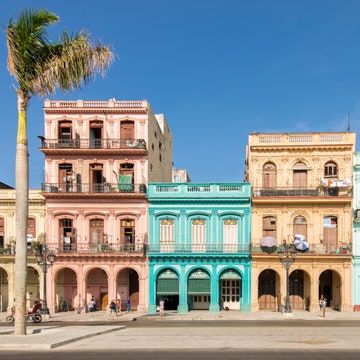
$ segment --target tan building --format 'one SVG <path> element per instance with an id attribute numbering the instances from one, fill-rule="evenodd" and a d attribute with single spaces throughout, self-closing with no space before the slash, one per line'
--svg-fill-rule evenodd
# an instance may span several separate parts
<path id="1" fill-rule="evenodd" d="M 15 241 L 16 232 L 15 211 L 15 190 L 8 187 L 1 186 L 0 189 L 0 312 L 8 312 L 13 304 L 14 295 L 14 288 L 13 283 L 14 279 Z M 33 241 L 40 241 L 44 239 L 44 222 L 45 202 L 39 190 L 29 190 L 29 208 L 28 231 L 28 245 L 30 250 Z M 34 256 L 28 256 L 28 276 L 27 299 L 27 308 L 32 307 L 35 299 L 39 299 L 42 293 L 42 273 L 40 268 L 37 264 Z"/>
<path id="2" fill-rule="evenodd" d="M 289 283 L 290 287 L 290 300 L 292 308 L 313 311 L 319 311 L 318 299 L 322 293 L 325 297 L 329 307 L 343 311 L 351 311 L 352 281 L 351 254 L 352 208 L 352 161 L 355 148 L 355 133 L 311 133 L 267 134 L 255 133 L 250 135 L 248 144 L 245 177 L 253 186 L 252 261 L 252 311 L 281 309 L 284 304 L 286 293 L 286 274 L 280 263 L 276 250 L 282 243 L 293 244 L 295 239 L 303 241 L 298 247 L 306 247 L 303 251 L 297 250 L 295 262 L 290 269 Z M 276 246 L 270 247 L 272 240 Z"/>

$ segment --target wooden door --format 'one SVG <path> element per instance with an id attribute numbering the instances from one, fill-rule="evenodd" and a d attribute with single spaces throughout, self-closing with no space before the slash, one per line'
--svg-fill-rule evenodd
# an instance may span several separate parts
<path id="1" fill-rule="evenodd" d="M 103 178 L 102 173 L 103 169 L 103 165 L 101 164 L 91 164 L 90 167 L 90 187 L 91 191 L 96 192 L 101 192 L 102 188 Z"/>
<path id="2" fill-rule="evenodd" d="M 326 217 L 324 218 L 323 237 L 323 243 L 325 247 L 328 251 L 335 251 L 337 247 L 337 218 L 335 217 Z"/>
<path id="3" fill-rule="evenodd" d="M 258 288 L 258 300 L 259 310 L 276 310 L 276 273 L 272 270 L 266 270 L 261 273 L 259 277 Z"/>
<path id="4" fill-rule="evenodd" d="M 120 139 L 123 140 L 130 140 L 134 139 L 134 122 L 130 121 L 122 121 L 120 125 Z"/>
<path id="5" fill-rule="evenodd" d="M 101 304 L 101 310 L 107 310 L 108 304 L 108 293 L 101 293 L 101 300 L 100 298 Z"/>
<path id="6" fill-rule="evenodd" d="M 305 170 L 294 170 L 293 173 L 293 184 L 294 188 L 298 189 L 307 187 L 307 171 Z"/>
<path id="7" fill-rule="evenodd" d="M 121 221 L 121 230 L 120 228 L 121 239 L 122 243 L 126 245 L 130 245 L 135 243 L 135 220 L 131 219 L 124 219 L 122 220 Z"/>
<path id="8" fill-rule="evenodd" d="M 265 237 L 272 237 L 276 239 L 276 218 L 272 216 L 265 216 L 267 217 L 263 217 L 263 227 L 262 236 Z"/>
<path id="9" fill-rule="evenodd" d="M 276 185 L 277 180 L 276 167 L 275 165 L 271 163 L 268 163 L 264 165 L 263 170 L 262 177 L 263 175 L 263 188 L 275 188 L 277 184 Z"/>
<path id="10" fill-rule="evenodd" d="M 89 229 L 90 243 L 93 244 L 98 244 L 102 243 L 104 232 L 104 221 L 101 219 L 91 219 L 89 225 Z"/>
<path id="11" fill-rule="evenodd" d="M 289 279 L 289 292 L 290 302 L 292 309 L 299 310 L 304 310 L 305 308 L 304 293 L 304 275 L 303 271 L 299 270 L 298 270 L 291 272 Z"/>

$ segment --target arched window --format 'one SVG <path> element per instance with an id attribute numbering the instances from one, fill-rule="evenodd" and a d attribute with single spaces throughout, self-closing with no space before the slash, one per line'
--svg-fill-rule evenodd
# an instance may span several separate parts
<path id="1" fill-rule="evenodd" d="M 191 225 L 192 223 L 192 247 L 193 251 L 197 252 L 201 252 L 205 251 L 206 237 L 206 221 L 202 219 L 193 219 Z"/>
<path id="2" fill-rule="evenodd" d="M 302 188 L 306 188 L 307 186 L 307 169 L 306 165 L 302 162 L 298 162 L 294 165 L 293 170 L 293 187 L 296 189 Z"/>
<path id="3" fill-rule="evenodd" d="M 0 248 L 3 248 L 5 244 L 5 229 L 4 218 L 1 218 L 0 216 Z"/>
<path id="4" fill-rule="evenodd" d="M 324 167 L 324 177 L 327 178 L 337 178 L 338 174 L 338 168 L 336 163 L 332 161 L 330 161 L 326 163 Z"/>
<path id="5" fill-rule="evenodd" d="M 263 225 L 262 236 L 265 237 L 272 237 L 276 239 L 276 217 L 272 216 L 266 216 L 264 217 L 263 218 Z"/>
<path id="6" fill-rule="evenodd" d="M 293 225 L 293 232 L 294 238 L 296 234 L 299 234 L 304 236 L 307 237 L 307 222 L 305 217 L 301 216 L 297 216 L 294 218 Z"/>
<path id="7" fill-rule="evenodd" d="M 228 252 L 235 251 L 237 250 L 238 238 L 238 220 L 234 219 L 225 219 L 223 222 L 223 241 L 224 251 Z"/>
<path id="8" fill-rule="evenodd" d="M 174 224 L 175 224 L 174 220 L 170 219 L 162 219 L 160 222 L 160 248 L 162 252 L 169 252 L 173 251 L 174 241 Z"/>
<path id="9" fill-rule="evenodd" d="M 338 221 L 337 217 L 333 216 L 327 216 L 323 218 L 323 243 L 328 250 L 331 251 L 335 251 L 337 247 L 337 240 L 338 242 L 337 235 Z"/>
<path id="10" fill-rule="evenodd" d="M 277 184 L 277 172 L 275 164 L 268 162 L 269 163 L 265 163 L 263 167 L 262 174 L 263 188 L 275 188 Z"/>

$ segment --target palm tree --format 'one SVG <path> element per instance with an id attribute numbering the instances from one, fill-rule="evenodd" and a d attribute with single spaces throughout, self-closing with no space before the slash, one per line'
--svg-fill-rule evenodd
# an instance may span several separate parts
<path id="1" fill-rule="evenodd" d="M 57 42 L 51 43 L 47 38 L 46 29 L 51 25 L 60 21 L 57 15 L 46 10 L 27 10 L 22 12 L 16 21 L 10 20 L 6 30 L 8 54 L 8 70 L 17 82 L 18 125 L 16 155 L 16 244 L 15 267 L 15 335 L 26 335 L 25 317 L 26 313 L 26 279 L 27 273 L 26 240 L 28 212 L 28 157 L 27 134 L 27 108 L 31 96 L 43 96 L 54 92 L 58 89 L 68 91 L 80 87 L 98 73 L 104 73 L 113 60 L 113 54 L 110 48 L 100 43 L 92 44 L 86 31 L 70 35 L 64 31 Z"/>

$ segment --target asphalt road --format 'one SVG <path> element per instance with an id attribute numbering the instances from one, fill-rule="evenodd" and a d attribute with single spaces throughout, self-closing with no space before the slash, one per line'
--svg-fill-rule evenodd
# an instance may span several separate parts
<path id="1" fill-rule="evenodd" d="M 155 360 L 167 359 L 166 360 L 186 360 L 190 359 L 203 360 L 269 360 L 333 360 L 337 359 L 346 360 L 355 360 L 360 358 L 360 352 L 356 351 L 348 351 L 344 350 L 340 351 L 327 351 L 311 350 L 307 351 L 289 350 L 271 350 L 257 351 L 239 350 L 235 351 L 231 350 L 222 349 L 213 351 L 193 351 L 189 350 L 177 351 L 142 351 L 132 350 L 124 351 L 120 350 L 112 351 L 70 351 L 52 350 L 51 353 L 47 352 L 25 352 L 5 352 L 1 351 L 0 360 L 47 360 L 51 357 L 52 360 L 132 360 L 138 359 Z"/>

